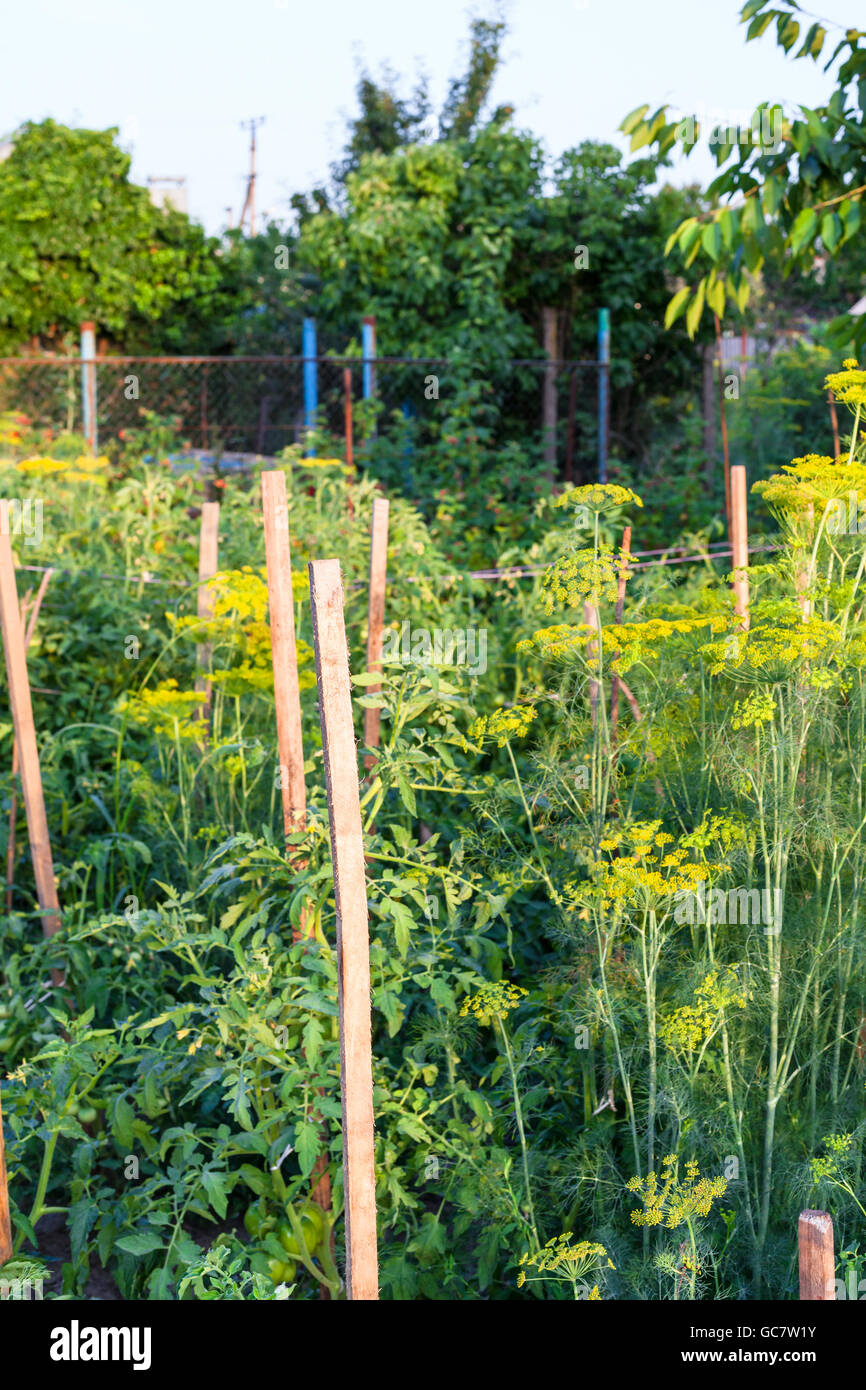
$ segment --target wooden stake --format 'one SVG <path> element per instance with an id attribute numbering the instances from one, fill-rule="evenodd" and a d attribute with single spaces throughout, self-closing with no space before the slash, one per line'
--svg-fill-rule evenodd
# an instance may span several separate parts
<path id="1" fill-rule="evenodd" d="M 731 470 L 731 519 L 732 569 L 736 572 L 733 584 L 735 613 L 741 618 L 743 630 L 749 630 L 749 584 L 747 576 L 744 572 L 748 564 L 747 489 L 745 465 L 735 465 Z"/>
<path id="2" fill-rule="evenodd" d="M 353 414 L 352 391 L 352 375 L 350 367 L 345 367 L 343 373 L 345 408 L 345 440 L 346 462 L 350 469 L 354 467 L 353 454 Z"/>
<path id="3" fill-rule="evenodd" d="M 216 502 L 204 502 L 202 506 L 200 536 L 198 605 L 197 610 L 198 618 L 206 621 L 212 619 L 214 608 L 214 593 L 207 583 L 218 571 L 218 540 L 220 504 Z M 205 696 L 196 713 L 205 723 L 210 718 L 211 682 L 203 675 L 195 681 L 195 690 Z M 197 646 L 197 663 L 200 669 L 207 670 L 211 662 L 212 648 L 210 643 L 202 643 Z"/>
<path id="4" fill-rule="evenodd" d="M 21 621 L 10 536 L 9 504 L 3 499 L 0 503 L 0 618 L 15 739 L 19 750 L 21 777 L 35 881 L 45 935 L 50 936 L 60 930 L 60 910 L 56 887 L 44 800 Z M 56 970 L 51 973 L 56 985 L 63 982 L 62 973 Z"/>
<path id="5" fill-rule="evenodd" d="M 805 546 L 805 562 L 798 568 L 795 578 L 795 582 L 802 619 L 806 621 L 811 616 L 813 609 L 812 601 L 807 597 L 810 580 L 811 543 L 814 530 L 814 503 L 810 502 L 806 510 L 807 524 L 807 536 Z"/>
<path id="6" fill-rule="evenodd" d="M 309 564 L 311 604 L 336 906 L 345 1203 L 347 1297 L 351 1300 L 378 1300 L 378 1290 L 369 950 L 369 937 L 357 751 L 354 729 L 340 567 L 337 560 L 323 560 Z"/>
<path id="7" fill-rule="evenodd" d="M 835 1301 L 835 1269 L 833 1224 L 829 1213 L 816 1210 L 805 1210 L 799 1215 L 798 1232 L 800 1301 Z"/>
<path id="8" fill-rule="evenodd" d="M 386 586 L 389 503 L 386 498 L 375 498 L 372 509 L 368 606 L 367 669 L 369 673 L 381 673 Z M 370 748 L 378 748 L 380 739 L 381 710 L 367 707 L 364 712 L 364 742 Z M 369 771 L 377 761 L 375 754 L 367 753 L 364 759 L 365 768 Z M 381 690 L 381 683 L 375 683 L 365 687 L 365 694 L 375 694 Z"/>
<path id="9" fill-rule="evenodd" d="M 834 392 L 830 389 L 828 396 L 834 444 L 834 456 L 835 462 L 839 463 L 840 453 L 840 446 L 837 411 Z"/>
<path id="10" fill-rule="evenodd" d="M 262 471 L 261 479 L 277 730 L 284 831 L 287 837 L 304 828 L 306 819 L 306 801 L 301 710 L 297 661 L 288 506 L 285 476 L 281 470 Z"/>
<path id="11" fill-rule="evenodd" d="M 591 677 L 589 685 L 591 710 L 593 729 L 596 728 L 600 690 L 599 682 L 596 677 Z M 584 622 L 598 633 L 599 627 L 599 618 L 598 609 L 590 602 L 584 601 Z M 598 644 L 595 640 L 588 642 L 586 650 L 588 660 L 598 659 Z"/>
<path id="12" fill-rule="evenodd" d="M 622 547 L 622 554 L 618 579 L 617 597 L 615 612 L 615 620 L 617 625 L 621 625 L 623 621 L 625 596 L 628 573 L 628 563 L 630 555 L 631 526 L 624 527 Z M 615 672 L 612 679 L 611 698 L 611 746 L 615 745 L 618 725 L 620 678 Z M 618 654 L 614 652 L 614 660 Z"/>
<path id="13" fill-rule="evenodd" d="M 10 1259 L 12 1254 L 12 1240 L 8 1186 L 5 1159 L 5 1150 L 3 1134 L 2 1103 L 0 1101 L 0 1266 Z"/>
<path id="14" fill-rule="evenodd" d="M 15 863 L 17 856 L 16 834 L 18 802 L 15 780 L 19 770 L 19 755 L 17 742 L 13 740 L 12 764 L 11 769 L 12 780 L 7 847 L 6 900 L 7 913 L 11 913 L 13 907 Z M 25 652 L 29 650 L 44 595 L 54 570 L 50 568 L 45 571 L 28 617 L 27 600 L 21 606 L 21 620 L 25 630 L 24 636 Z"/>

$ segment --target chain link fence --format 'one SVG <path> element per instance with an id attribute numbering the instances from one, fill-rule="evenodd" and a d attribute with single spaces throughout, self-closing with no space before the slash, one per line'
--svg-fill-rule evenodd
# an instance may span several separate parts
<path id="1" fill-rule="evenodd" d="M 276 455 L 289 444 L 308 445 L 312 428 L 339 441 L 345 439 L 347 384 L 351 393 L 356 458 L 383 442 L 413 452 L 451 437 L 477 439 L 487 447 L 519 446 L 527 462 L 545 465 L 556 476 L 579 481 L 597 476 L 599 453 L 599 384 L 608 368 L 594 361 L 505 360 L 481 365 L 454 359 L 241 356 L 198 357 L 0 358 L 0 412 L 21 411 L 35 429 L 89 436 L 84 395 L 94 395 L 98 445 L 143 425 L 146 413 L 173 421 L 185 447 L 212 455 Z"/>

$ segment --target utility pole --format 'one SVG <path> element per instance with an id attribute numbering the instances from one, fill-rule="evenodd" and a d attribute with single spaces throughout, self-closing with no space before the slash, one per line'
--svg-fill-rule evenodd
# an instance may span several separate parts
<path id="1" fill-rule="evenodd" d="M 250 171 L 247 186 L 247 191 L 240 217 L 238 227 L 242 230 L 247 211 L 249 210 L 250 235 L 255 236 L 255 190 L 256 168 L 255 164 L 256 150 L 256 128 L 264 122 L 264 116 L 241 122 L 241 127 L 250 129 L 251 136 L 250 145 Z"/>

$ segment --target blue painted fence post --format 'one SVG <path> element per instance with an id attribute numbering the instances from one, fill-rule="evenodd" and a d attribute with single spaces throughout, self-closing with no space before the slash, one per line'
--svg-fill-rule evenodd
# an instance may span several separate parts
<path id="1" fill-rule="evenodd" d="M 365 316 L 362 322 L 362 356 L 363 360 L 362 375 L 362 392 L 364 400 L 374 398 L 376 391 L 376 373 L 375 369 L 376 349 L 376 316 Z"/>
<path id="2" fill-rule="evenodd" d="M 307 434 L 304 453 L 306 457 L 315 457 L 315 450 L 310 440 L 310 436 L 316 427 L 317 419 L 318 400 L 316 323 L 314 318 L 304 318 L 303 323 L 303 349 L 304 421 Z"/>
<path id="3" fill-rule="evenodd" d="M 606 307 L 598 310 L 598 361 L 599 365 L 598 392 L 598 478 L 601 483 L 607 482 L 607 471 L 609 436 L 610 396 L 610 313 Z"/>
<path id="4" fill-rule="evenodd" d="M 95 339 L 95 323 L 85 322 L 81 324 L 80 341 L 80 353 L 82 360 L 82 410 L 83 432 L 92 456 L 96 455 L 98 443 L 97 414 L 97 393 L 95 363 L 96 352 Z"/>

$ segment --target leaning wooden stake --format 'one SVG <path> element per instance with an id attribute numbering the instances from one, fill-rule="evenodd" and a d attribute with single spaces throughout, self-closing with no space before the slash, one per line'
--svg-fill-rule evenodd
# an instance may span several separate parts
<path id="1" fill-rule="evenodd" d="M 731 470 L 731 526 L 733 585 L 735 614 L 741 618 L 743 630 L 749 630 L 749 583 L 746 571 L 748 563 L 747 487 L 745 465 L 735 465 Z"/>
<path id="2" fill-rule="evenodd" d="M 798 1226 L 799 1284 L 801 1301 L 835 1301 L 835 1269 L 833 1224 L 829 1213 L 816 1210 L 805 1210 L 800 1214 Z"/>
<path id="3" fill-rule="evenodd" d="M 17 742 L 13 741 L 12 764 L 11 768 L 12 780 L 7 847 L 6 906 L 7 912 L 11 913 L 13 907 L 15 862 L 17 857 L 16 830 L 17 825 L 18 801 L 15 780 L 19 771 L 19 756 Z M 25 652 L 29 650 L 44 595 L 53 572 L 49 567 L 44 573 L 31 610 L 26 597 L 21 606 L 21 617 L 22 625 L 25 629 L 24 636 Z"/>
<path id="4" fill-rule="evenodd" d="M 374 1153 L 374 1132 L 368 920 L 357 751 L 353 719 L 340 566 L 336 559 L 309 564 L 311 604 L 324 764 L 328 804 L 336 912 L 346 1236 L 346 1267 L 347 1297 L 352 1300 L 378 1300 L 378 1272 Z"/>
<path id="5" fill-rule="evenodd" d="M 261 480 L 277 731 L 284 828 L 286 837 L 304 828 L 306 817 L 306 800 L 301 710 L 297 661 L 288 510 L 285 475 L 281 470 L 262 471 Z"/>
<path id="6" fill-rule="evenodd" d="M 44 800 L 26 660 L 26 656 L 10 537 L 9 504 L 0 499 L 0 617 L 15 741 L 19 750 L 21 778 L 35 880 L 45 936 L 51 936 L 60 929 L 60 910 L 56 887 Z M 56 985 L 64 982 L 61 973 L 55 970 L 51 973 Z"/>
<path id="7" fill-rule="evenodd" d="M 220 503 L 216 502 L 206 502 L 202 504 L 199 561 L 199 582 L 197 615 L 199 619 L 207 621 L 213 617 L 214 607 L 214 594 L 208 582 L 217 572 Z M 195 690 L 205 697 L 198 707 L 198 715 L 205 723 L 210 719 L 211 683 L 205 676 L 199 676 L 195 683 Z M 197 664 L 200 670 L 206 671 L 210 667 L 212 651 L 211 643 L 200 643 L 197 648 Z"/>
<path id="8" fill-rule="evenodd" d="M 368 606 L 367 669 L 371 673 L 381 673 L 386 586 L 389 503 L 387 499 L 376 498 L 373 502 L 372 514 Z M 364 721 L 364 742 L 370 749 L 378 748 L 380 739 L 380 709 L 366 707 Z M 378 760 L 374 753 L 367 753 L 364 759 L 365 769 L 370 770 Z M 365 693 L 371 695 L 381 691 L 381 684 L 377 683 L 366 687 Z"/>

